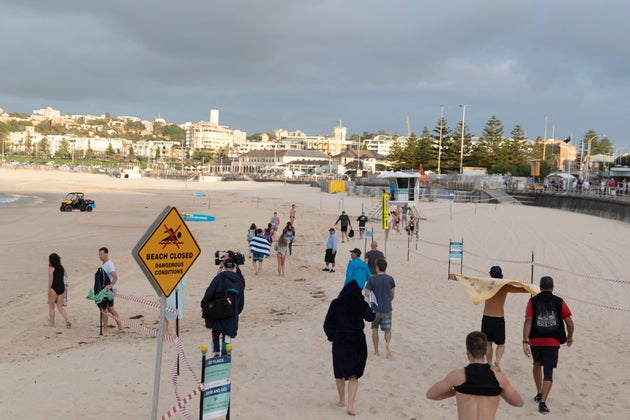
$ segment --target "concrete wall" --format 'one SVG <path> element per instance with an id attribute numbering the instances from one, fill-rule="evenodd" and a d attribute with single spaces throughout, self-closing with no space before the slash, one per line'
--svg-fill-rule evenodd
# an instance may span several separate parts
<path id="1" fill-rule="evenodd" d="M 513 196 L 514 198 L 526 205 L 531 205 L 552 208 L 569 211 L 591 215 L 626 222 L 630 222 L 630 202 L 612 198 L 602 198 L 579 196 L 564 195 L 538 194 L 535 193 L 529 194 L 520 193 Z"/>

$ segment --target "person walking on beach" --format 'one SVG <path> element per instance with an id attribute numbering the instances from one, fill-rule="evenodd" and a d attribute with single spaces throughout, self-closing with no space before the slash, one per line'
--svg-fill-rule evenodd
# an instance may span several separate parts
<path id="1" fill-rule="evenodd" d="M 338 240 L 334 228 L 329 228 L 329 236 L 327 240 L 325 254 L 325 267 L 321 270 L 324 271 L 335 272 L 335 259 L 337 251 Z M 329 270 L 329 263 L 332 266 Z"/>
<path id="2" fill-rule="evenodd" d="M 540 279 L 540 285 L 541 293 L 529 299 L 526 309 L 523 331 L 523 349 L 525 356 L 533 358 L 533 376 L 537 392 L 534 398 L 539 404 L 539 413 L 546 414 L 550 412 L 546 404 L 553 382 L 553 369 L 557 367 L 558 357 L 560 345 L 566 343 L 569 348 L 573 343 L 574 325 L 571 312 L 566 303 L 563 299 L 553 294 L 554 285 L 553 278 L 549 276 L 545 276 Z"/>
<path id="3" fill-rule="evenodd" d="M 364 299 L 359 286 L 356 281 L 352 281 L 343 287 L 338 297 L 331 302 L 325 318 L 323 327 L 328 341 L 332 342 L 332 348 L 333 370 L 339 399 L 337 405 L 341 407 L 346 407 L 349 415 L 356 415 L 355 408 L 355 402 L 358 389 L 358 381 L 363 375 L 368 355 L 366 339 L 364 332 L 364 321 L 372 322 L 376 316 Z M 345 381 L 348 381 L 347 400 L 346 396 Z"/>
<path id="4" fill-rule="evenodd" d="M 392 356 L 390 345 L 392 322 L 392 302 L 395 296 L 395 282 L 392 276 L 386 274 L 387 262 L 384 258 L 376 261 L 377 273 L 368 279 L 364 289 L 364 293 L 376 315 L 375 319 L 372 323 L 372 339 L 374 347 L 374 354 L 379 356 L 379 337 L 378 332 L 379 326 L 384 335 L 386 346 L 386 358 L 391 360 Z"/>
<path id="5" fill-rule="evenodd" d="M 512 387 L 506 376 L 501 371 L 493 371 L 489 364 L 485 363 L 484 357 L 487 346 L 487 339 L 484 333 L 475 331 L 468 334 L 466 338 L 466 352 L 469 363 L 465 368 L 453 370 L 442 380 L 434 384 L 426 393 L 426 398 L 434 400 L 441 400 L 455 396 L 457 404 L 458 420 L 480 420 L 495 419 L 501 397 L 510 405 L 520 407 L 524 405 L 523 399 L 516 389 Z"/>
<path id="6" fill-rule="evenodd" d="M 278 212 L 274 212 L 272 216 L 270 221 L 272 230 L 272 239 L 275 239 L 275 236 L 280 224 L 280 219 L 277 213 Z"/>
<path id="7" fill-rule="evenodd" d="M 226 355 L 226 348 L 221 345 L 221 338 L 224 345 L 231 343 L 231 339 L 235 338 L 237 335 L 239 319 L 239 314 L 243 311 L 245 300 L 244 292 L 245 286 L 241 278 L 236 272 L 237 264 L 232 258 L 225 258 L 222 262 L 222 269 L 213 279 L 209 285 L 201 301 L 201 308 L 205 307 L 208 303 L 218 298 L 229 296 L 232 302 L 234 310 L 233 314 L 230 318 L 219 320 L 213 320 L 205 319 L 205 327 L 212 330 L 212 349 L 214 356 Z"/>
<path id="8" fill-rule="evenodd" d="M 371 250 L 366 252 L 365 257 L 365 261 L 367 264 L 372 275 L 376 274 L 376 261 L 380 259 L 385 259 L 384 255 L 381 251 L 377 249 L 379 244 L 375 241 L 371 241 Z"/>
<path id="9" fill-rule="evenodd" d="M 65 288 L 64 278 L 67 278 L 67 274 L 65 269 L 61 263 L 61 259 L 59 255 L 55 253 L 51 253 L 49 256 L 48 277 L 48 282 L 47 297 L 49 305 L 49 319 L 51 327 L 55 327 L 55 305 L 58 311 L 66 321 L 66 327 L 70 329 L 71 325 L 66 309 L 63 307 L 63 303 Z"/>
<path id="10" fill-rule="evenodd" d="M 360 216 L 356 219 L 359 225 L 359 239 L 363 239 L 366 229 L 366 224 L 368 221 L 368 217 L 366 216 L 364 211 L 362 211 Z"/>
<path id="11" fill-rule="evenodd" d="M 348 215 L 347 215 L 345 211 L 342 211 L 341 215 L 340 215 L 335 223 L 335 227 L 338 223 L 340 223 L 342 236 L 342 242 L 343 244 L 346 240 L 348 241 L 350 240 L 348 236 L 348 228 L 351 227 L 350 219 Z"/>
<path id="12" fill-rule="evenodd" d="M 290 213 L 289 217 L 291 224 L 294 224 L 296 212 L 296 209 L 295 204 L 292 204 L 290 209 Z"/>
<path id="13" fill-rule="evenodd" d="M 360 288 L 363 289 L 367 281 L 371 274 L 370 273 L 368 265 L 360 258 L 361 254 L 361 250 L 357 248 L 353 248 L 350 252 L 351 259 L 348 264 L 346 270 L 346 276 L 344 284 L 346 284 L 353 280 L 356 281 Z"/>
<path id="14" fill-rule="evenodd" d="M 257 275 L 261 272 L 262 268 L 262 264 L 265 256 L 269 257 L 271 247 L 270 243 L 262 234 L 262 229 L 258 228 L 256 231 L 256 235 L 252 239 L 250 243 L 250 250 L 252 254 L 252 259 L 255 275 Z"/>
<path id="15" fill-rule="evenodd" d="M 292 245 L 296 235 L 295 230 L 292 223 L 291 222 L 287 222 L 287 224 L 283 230 L 282 234 L 286 237 L 288 244 L 289 255 L 292 255 Z"/>
<path id="16" fill-rule="evenodd" d="M 111 290 L 115 296 L 116 291 L 115 286 L 118 280 L 118 278 L 114 263 L 109 259 L 109 252 L 107 247 L 101 247 L 99 250 L 99 258 L 102 263 L 101 268 L 108 277 L 110 281 L 110 284 L 106 285 L 105 289 Z M 103 324 L 103 332 L 108 332 L 109 325 L 108 324 L 108 316 L 107 312 L 109 312 L 114 318 L 118 327 L 118 331 L 122 331 L 123 327 L 118 313 L 114 307 L 114 297 L 101 301 L 101 312 Z"/>
<path id="17" fill-rule="evenodd" d="M 250 245 L 252 239 L 255 235 L 256 228 L 257 228 L 255 223 L 252 223 L 247 231 L 247 235 L 248 249 Z M 251 251 L 249 257 L 251 258 Z"/>
<path id="18" fill-rule="evenodd" d="M 268 223 L 268 225 L 264 232 L 263 236 L 265 237 L 265 238 L 270 244 L 273 243 L 273 227 L 272 223 Z"/>
<path id="19" fill-rule="evenodd" d="M 487 363 L 491 365 L 495 370 L 500 370 L 500 363 L 505 350 L 505 344 L 506 336 L 505 329 L 504 306 L 508 292 L 517 293 L 527 293 L 526 289 L 510 285 L 505 285 L 494 295 L 485 301 L 481 326 L 481 331 L 486 334 L 488 342 L 486 357 Z M 492 266 L 489 272 L 491 278 L 503 279 L 503 274 L 500 266 Z M 496 357 L 493 366 L 493 343 L 496 344 Z"/>
<path id="20" fill-rule="evenodd" d="M 288 242 L 285 235 L 281 235 L 275 243 L 274 248 L 277 253 L 278 271 L 278 276 L 284 276 L 284 269 L 286 258 L 288 251 Z"/>

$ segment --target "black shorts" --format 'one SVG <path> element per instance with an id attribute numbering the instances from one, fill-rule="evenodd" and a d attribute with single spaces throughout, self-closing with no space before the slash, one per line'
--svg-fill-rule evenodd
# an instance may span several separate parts
<path id="1" fill-rule="evenodd" d="M 481 331 L 486 334 L 489 342 L 493 342 L 498 345 L 505 345 L 505 319 L 502 317 L 495 317 L 483 315 L 482 320 Z"/>
<path id="2" fill-rule="evenodd" d="M 550 368 L 557 368 L 559 350 L 559 346 L 531 346 L 531 352 L 532 358 L 535 364 L 538 363 L 545 367 Z"/>
<path id="3" fill-rule="evenodd" d="M 345 226 L 342 225 L 341 227 L 341 231 L 343 232 L 347 232 L 348 231 L 348 227 L 347 225 Z"/>
<path id="4" fill-rule="evenodd" d="M 335 259 L 336 253 L 334 253 L 332 249 L 326 249 L 325 260 L 326 263 L 335 263 Z"/>
<path id="5" fill-rule="evenodd" d="M 113 307 L 114 305 L 114 304 L 113 300 L 104 299 L 99 303 L 97 303 L 97 306 L 102 310 L 106 310 L 110 307 Z"/>

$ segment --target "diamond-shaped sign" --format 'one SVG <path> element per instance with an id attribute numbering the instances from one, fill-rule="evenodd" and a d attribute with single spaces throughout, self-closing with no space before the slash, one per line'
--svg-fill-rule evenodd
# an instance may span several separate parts
<path id="1" fill-rule="evenodd" d="M 157 293 L 168 297 L 176 287 L 200 254 L 201 250 L 181 216 L 175 207 L 167 206 L 140 240 L 132 251 L 134 257 L 151 282 Z"/>

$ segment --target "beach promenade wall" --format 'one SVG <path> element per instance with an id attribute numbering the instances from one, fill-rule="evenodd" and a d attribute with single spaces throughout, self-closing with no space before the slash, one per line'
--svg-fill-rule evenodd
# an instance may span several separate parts
<path id="1" fill-rule="evenodd" d="M 560 195 L 533 193 L 530 194 L 524 193 L 513 194 L 515 199 L 526 205 L 552 208 L 596 216 L 630 223 L 630 202 L 616 198 L 558 194 Z"/>

